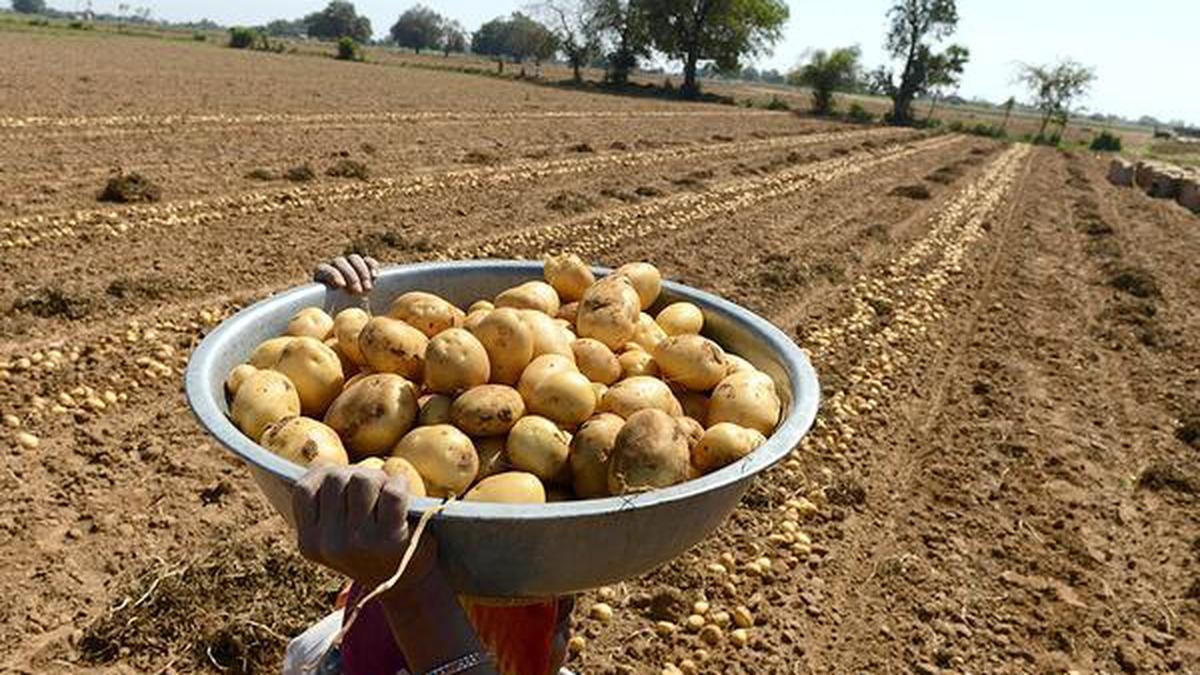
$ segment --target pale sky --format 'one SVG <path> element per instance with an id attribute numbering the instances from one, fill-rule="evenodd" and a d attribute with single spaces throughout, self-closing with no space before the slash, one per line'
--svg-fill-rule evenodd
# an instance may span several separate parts
<path id="1" fill-rule="evenodd" d="M 958 93 L 968 98 L 978 96 L 999 102 L 1013 94 L 1026 101 L 1025 91 L 1011 82 L 1017 62 L 1041 63 L 1067 56 L 1096 68 L 1098 78 L 1083 105 L 1089 110 L 1119 114 L 1129 117 L 1151 114 L 1163 120 L 1182 119 L 1200 125 L 1200 89 L 1194 68 L 1200 61 L 1200 0 L 958 0 L 960 27 L 953 40 L 965 44 L 972 52 Z M 842 0 L 827 2 L 791 0 L 791 18 L 773 55 L 759 59 L 755 66 L 788 70 L 807 48 L 861 45 L 866 66 L 881 64 L 886 10 L 893 0 Z M 157 19 L 188 20 L 210 18 L 224 24 L 261 24 L 275 18 L 294 18 L 323 7 L 327 0 L 126 0 L 130 6 L 149 6 Z M 528 0 L 424 0 L 426 4 L 446 16 L 460 20 L 472 31 L 486 20 L 528 6 Z M 385 33 L 401 11 L 413 4 L 407 0 L 358 0 L 355 5 L 370 18 L 377 36 Z M 95 12 L 115 11 L 119 0 L 92 0 Z M 76 9 L 84 0 L 48 0 L 50 5 L 63 10 Z"/>

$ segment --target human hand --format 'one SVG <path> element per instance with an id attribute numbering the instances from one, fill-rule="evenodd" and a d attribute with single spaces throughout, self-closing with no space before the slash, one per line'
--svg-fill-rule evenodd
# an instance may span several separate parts
<path id="1" fill-rule="evenodd" d="M 351 254 L 347 256 L 339 256 L 326 263 L 319 264 L 314 271 L 313 280 L 334 288 L 343 289 L 355 295 L 366 294 L 372 290 L 375 279 L 379 272 L 379 262 L 368 256 L 361 256 L 357 254 Z"/>

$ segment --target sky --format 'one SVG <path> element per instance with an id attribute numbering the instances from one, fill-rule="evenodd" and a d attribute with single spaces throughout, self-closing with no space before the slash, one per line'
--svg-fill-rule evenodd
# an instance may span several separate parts
<path id="1" fill-rule="evenodd" d="M 966 45 L 972 54 L 962 78 L 959 95 L 1001 101 L 1014 94 L 1023 102 L 1028 96 L 1012 79 L 1019 63 L 1045 63 L 1069 57 L 1096 69 L 1097 80 L 1082 104 L 1088 112 L 1112 113 L 1134 118 L 1147 114 L 1165 120 L 1181 119 L 1200 126 L 1200 90 L 1194 66 L 1200 62 L 1200 41 L 1195 30 L 1200 24 L 1200 0 L 958 0 L 960 27 L 952 40 Z M 834 2 L 791 0 L 791 17 L 772 55 L 756 59 L 756 67 L 790 70 L 807 48 L 860 45 L 865 65 L 872 67 L 884 61 L 882 43 L 886 27 L 885 13 L 893 0 L 838 0 Z M 149 6 L 155 18 L 183 21 L 209 18 L 224 24 L 262 24 L 274 18 L 294 18 L 323 7 L 327 0 L 122 0 L 133 6 Z M 462 21 L 470 31 L 486 20 L 529 6 L 528 0 L 423 0 L 443 15 Z M 413 4 L 408 0 L 356 0 L 357 9 L 369 17 L 377 36 L 385 33 L 401 11 Z M 49 4 L 63 10 L 77 9 L 85 0 L 50 0 Z M 118 0 L 92 0 L 96 12 L 115 11 Z"/>

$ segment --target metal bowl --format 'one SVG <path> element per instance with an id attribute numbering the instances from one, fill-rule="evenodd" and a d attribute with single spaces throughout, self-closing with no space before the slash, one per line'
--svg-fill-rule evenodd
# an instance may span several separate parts
<path id="1" fill-rule="evenodd" d="M 704 333 L 773 377 L 784 405 L 783 420 L 765 444 L 742 460 L 700 478 L 664 489 L 636 495 L 536 505 L 514 505 L 454 502 L 429 523 L 452 584 L 461 594 L 502 599 L 539 598 L 581 591 L 642 574 L 682 553 L 714 530 L 733 511 L 755 475 L 778 462 L 797 446 L 815 418 L 820 393 L 816 375 L 805 354 L 781 330 L 754 314 L 720 298 L 677 283 L 665 282 L 655 310 L 680 299 L 699 305 L 706 317 Z M 243 435 L 229 420 L 223 382 L 233 367 L 246 361 L 257 344 L 283 333 L 291 316 L 304 307 L 318 306 L 331 313 L 363 303 L 362 299 L 310 283 L 262 301 L 234 315 L 209 334 L 192 355 L 186 375 L 186 394 L 198 420 L 220 443 L 244 460 L 273 507 L 291 524 L 290 489 L 305 469 L 273 454 Z M 509 261 L 466 261 L 407 265 L 383 270 L 367 302 L 379 310 L 403 291 L 418 290 L 433 292 L 461 306 L 529 280 L 543 278 L 541 263 Z M 410 517 L 415 518 L 438 501 L 420 497 L 410 503 Z"/>

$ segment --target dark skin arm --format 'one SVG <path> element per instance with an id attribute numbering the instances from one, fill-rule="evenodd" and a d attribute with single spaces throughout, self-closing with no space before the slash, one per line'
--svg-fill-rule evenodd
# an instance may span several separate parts
<path id="1" fill-rule="evenodd" d="M 379 264 L 374 258 L 352 254 L 347 256 L 339 256 L 326 263 L 319 264 L 314 270 L 313 279 L 328 286 L 344 290 L 355 295 L 363 295 L 369 293 L 373 288 L 374 281 L 379 272 Z"/>

